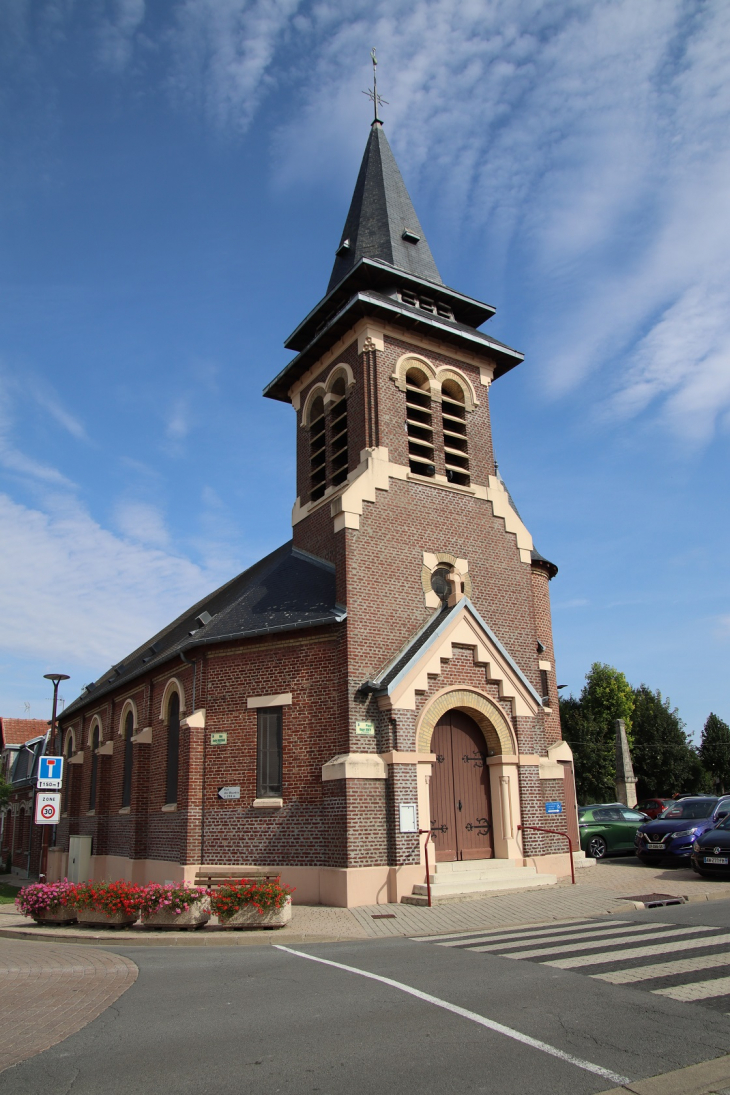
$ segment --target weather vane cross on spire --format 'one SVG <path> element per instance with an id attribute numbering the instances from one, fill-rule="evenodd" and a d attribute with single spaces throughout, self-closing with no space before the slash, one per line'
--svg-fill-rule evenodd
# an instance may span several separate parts
<path id="1" fill-rule="evenodd" d="M 376 50 L 374 46 L 371 52 L 371 56 L 373 67 L 373 88 L 362 92 L 368 96 L 373 103 L 374 107 L 374 120 L 373 124 L 377 123 L 382 124 L 382 120 L 378 117 L 378 107 L 381 105 L 389 105 L 388 101 L 384 100 L 377 92 L 377 74 L 376 69 L 377 65 Z"/>

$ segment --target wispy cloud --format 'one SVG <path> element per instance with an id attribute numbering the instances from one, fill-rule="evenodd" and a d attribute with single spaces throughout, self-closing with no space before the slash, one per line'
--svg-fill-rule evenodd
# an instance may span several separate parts
<path id="1" fill-rule="evenodd" d="M 173 60 L 170 88 L 175 97 L 194 106 L 215 128 L 224 129 L 230 127 L 239 132 L 245 131 L 251 122 L 264 92 L 273 79 L 271 69 L 277 46 L 299 4 L 299 0 L 183 0 L 174 11 L 174 27 L 169 36 Z"/>
<path id="2" fill-rule="evenodd" d="M 126 68 L 132 57 L 135 36 L 145 18 L 145 0 L 106 0 L 97 26 L 98 60 L 102 67 L 114 73 L 120 73 Z"/>
<path id="3" fill-rule="evenodd" d="M 133 541 L 148 546 L 163 548 L 168 548 L 170 541 L 170 535 L 163 515 L 159 508 L 147 502 L 127 500 L 119 503 L 115 511 L 115 523 L 122 534 Z"/>
<path id="4" fill-rule="evenodd" d="M 189 401 L 187 395 L 181 395 L 175 399 L 167 414 L 165 424 L 165 434 L 169 441 L 180 442 L 188 435 L 191 423 Z"/>
<path id="5" fill-rule="evenodd" d="M 18 447 L 13 436 L 13 423 L 12 406 L 13 400 L 12 387 L 0 372 L 0 466 L 10 473 L 43 484 L 70 489 L 74 488 L 74 484 L 56 468 L 30 456 Z"/>
<path id="6" fill-rule="evenodd" d="M 99 525 L 74 499 L 62 494 L 51 500 L 45 512 L 18 504 L 5 495 L 0 495 L 0 573 L 13 576 L 13 581 L 0 583 L 0 613 L 5 623 L 0 640 L 0 647 L 10 654 L 34 656 L 45 661 L 54 658 L 104 667 L 122 656 L 221 580 L 226 575 L 212 574 L 174 553 L 119 537 Z"/>

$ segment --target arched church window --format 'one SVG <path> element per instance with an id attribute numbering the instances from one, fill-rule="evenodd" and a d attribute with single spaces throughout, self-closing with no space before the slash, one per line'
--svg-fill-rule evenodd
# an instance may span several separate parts
<path id="1" fill-rule="evenodd" d="M 65 748 L 65 756 L 63 786 L 63 812 L 68 813 L 71 794 L 71 787 L 73 779 L 73 767 L 69 763 L 70 759 L 73 754 L 74 744 L 73 734 L 69 732 L 66 737 Z"/>
<path id="2" fill-rule="evenodd" d="M 319 499 L 324 494 L 326 487 L 326 438 L 324 405 L 322 397 L 318 397 L 313 401 L 310 413 L 310 497 L 312 501 Z"/>
<path id="3" fill-rule="evenodd" d="M 332 405 L 330 412 L 330 449 L 331 481 L 334 486 L 339 485 L 347 478 L 348 470 L 348 430 L 346 388 L 344 377 L 340 376 L 335 381 L 332 387 L 332 394 L 337 398 L 337 402 Z"/>
<path id="4" fill-rule="evenodd" d="M 92 737 L 91 748 L 91 768 L 89 798 L 89 810 L 95 810 L 97 788 L 98 766 L 99 760 L 97 752 L 100 744 L 100 738 L 99 727 L 97 723 L 94 729 Z"/>
<path id="5" fill-rule="evenodd" d="M 129 711 L 126 717 L 124 729 L 123 779 L 122 788 L 122 808 L 130 807 L 131 803 L 133 759 L 133 743 L 134 717 L 132 711 Z"/>
<path id="6" fill-rule="evenodd" d="M 442 414 L 446 476 L 448 481 L 459 485 L 468 486 L 470 481 L 467 437 L 466 432 L 466 412 L 464 392 L 455 381 L 447 380 L 442 384 Z"/>
<path id="7" fill-rule="evenodd" d="M 408 437 L 409 465 L 411 472 L 432 477 L 435 473 L 432 416 L 430 388 L 428 378 L 424 372 L 416 368 L 410 368 L 406 375 L 406 426 Z"/>
<path id="8" fill-rule="evenodd" d="M 176 804 L 178 795 L 179 742 L 180 718 L 180 700 L 178 692 L 174 690 L 170 697 L 168 708 L 167 759 L 166 776 L 166 804 Z"/>

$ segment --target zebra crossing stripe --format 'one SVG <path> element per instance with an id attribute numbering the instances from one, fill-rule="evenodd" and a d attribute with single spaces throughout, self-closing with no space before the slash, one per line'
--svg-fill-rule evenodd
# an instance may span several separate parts
<path id="1" fill-rule="evenodd" d="M 730 951 L 723 951 L 715 954 L 671 961 L 661 962 L 629 969 L 623 969 L 589 975 L 594 979 L 599 979 L 615 984 L 629 984 L 657 978 L 700 971 L 724 966 L 730 964 Z"/>
<path id="2" fill-rule="evenodd" d="M 693 1001 L 713 998 L 730 994 L 730 976 L 682 985 L 653 990 L 653 994 L 662 996 L 681 1001 Z"/>
<path id="3" fill-rule="evenodd" d="M 611 953 L 605 951 L 607 940 L 601 939 L 572 943 L 567 943 L 553 946 L 514 951 L 504 953 L 504 957 L 519 959 L 525 959 L 561 953 L 604 949 L 604 953 Z M 688 935 L 711 932 L 718 930 L 713 927 L 694 927 L 673 929 L 661 933 L 661 939 L 669 939 L 676 936 L 683 938 Z M 644 932 L 641 934 L 625 935 L 619 939 L 607 941 L 621 943 L 643 943 L 648 935 Z M 676 949 L 680 940 L 676 939 L 663 949 Z M 493 948 L 473 947 L 474 952 Z M 613 959 L 604 957 L 601 961 L 609 961 Z M 697 945 L 707 945 L 705 942 Z M 662 953 L 661 950 L 654 953 Z"/>
<path id="4" fill-rule="evenodd" d="M 551 933 L 544 938 L 537 938 L 532 933 L 528 939 L 523 938 L 499 942 L 490 942 L 484 946 L 470 946 L 467 948 L 480 952 L 493 950 L 503 952 L 506 957 L 512 957 L 511 949 L 523 947 L 528 943 L 534 940 L 537 946 L 546 947 L 553 943 L 557 945 L 563 943 L 567 944 L 584 939 L 589 940 L 633 933 L 645 934 L 655 932 L 657 928 L 671 928 L 671 925 L 657 924 L 638 925 L 630 924 L 622 927 L 596 927 L 563 935 Z M 454 942 L 438 944 L 442 946 L 457 946 Z M 559 949 L 564 950 L 569 948 L 561 945 Z M 548 950 L 544 953 L 553 953 Z"/>
<path id="5" fill-rule="evenodd" d="M 706 948 L 711 946 L 730 943 L 730 934 L 725 933 L 720 935 L 698 939 L 676 939 L 663 944 L 655 944 L 648 946 L 640 946 L 623 949 L 605 951 L 600 954 L 584 955 L 553 960 L 543 963 L 548 966 L 563 969 L 570 969 L 593 965 L 597 965 L 669 953 L 677 953 L 678 949 L 685 951 L 693 949 Z"/>
<path id="6" fill-rule="evenodd" d="M 526 930 L 525 926 L 514 929 L 487 929 L 470 932 L 464 931 L 420 937 L 411 937 L 414 942 L 440 943 L 444 941 L 467 941 L 471 938 L 475 940 L 519 937 L 524 936 Z M 544 922 L 530 926 L 530 932 L 534 929 L 550 929 L 554 931 L 569 931 L 576 930 L 580 927 L 599 923 L 594 919 L 587 918 L 580 920 L 572 921 L 562 927 L 552 922 Z M 624 921 L 616 921 L 613 923 L 628 923 Z"/>

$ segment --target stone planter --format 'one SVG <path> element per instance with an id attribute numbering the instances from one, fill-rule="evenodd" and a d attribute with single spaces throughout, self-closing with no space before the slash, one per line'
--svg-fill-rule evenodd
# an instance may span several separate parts
<path id="1" fill-rule="evenodd" d="M 87 909 L 78 909 L 76 912 L 78 923 L 84 926 L 105 926 L 118 928 L 132 926 L 137 920 L 139 914 L 136 912 L 129 914 L 122 912 L 111 914 L 101 910 Z"/>
<path id="2" fill-rule="evenodd" d="M 77 922 L 77 914 L 76 910 L 65 906 L 61 906 L 57 909 L 52 911 L 47 909 L 42 913 L 33 914 L 33 919 L 37 924 L 42 925 L 54 926 L 68 924 L 73 924 Z"/>
<path id="3" fill-rule="evenodd" d="M 261 915 L 253 905 L 246 905 L 242 907 L 225 920 L 219 917 L 219 923 L 222 928 L 235 930 L 256 929 L 266 929 L 283 927 L 291 921 L 292 914 L 291 897 L 287 897 L 285 905 L 280 908 L 266 910 Z"/>
<path id="4" fill-rule="evenodd" d="M 141 920 L 144 928 L 167 930 L 193 930 L 204 927 L 211 915 L 207 898 L 203 898 L 191 903 L 189 909 L 178 914 L 166 909 L 158 910 Z"/>

